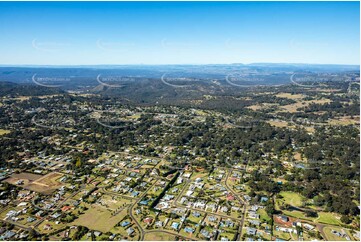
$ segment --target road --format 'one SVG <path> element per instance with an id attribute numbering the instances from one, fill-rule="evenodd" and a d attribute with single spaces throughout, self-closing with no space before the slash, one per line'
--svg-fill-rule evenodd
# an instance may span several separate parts
<path id="1" fill-rule="evenodd" d="M 138 204 L 146 195 L 149 190 L 154 187 L 155 183 L 154 182 L 143 194 L 143 195 L 138 198 L 128 209 L 129 214 L 132 219 L 134 220 L 138 227 L 139 233 L 140 231 L 139 240 L 142 241 L 144 240 L 144 234 L 145 234 L 144 230 L 141 225 L 134 216 L 133 214 L 133 210 L 134 206 Z"/>
<path id="2" fill-rule="evenodd" d="M 237 241 L 240 241 L 240 238 L 242 234 L 242 230 L 244 225 L 245 217 L 246 217 L 247 205 L 245 201 L 239 197 L 237 193 L 230 187 L 229 187 L 227 183 L 229 176 L 232 172 L 232 169 L 229 169 L 227 172 L 227 174 L 224 183 L 227 189 L 232 192 L 239 202 L 243 204 L 244 210 L 243 208 L 243 213 L 241 221 L 238 232 Z"/>

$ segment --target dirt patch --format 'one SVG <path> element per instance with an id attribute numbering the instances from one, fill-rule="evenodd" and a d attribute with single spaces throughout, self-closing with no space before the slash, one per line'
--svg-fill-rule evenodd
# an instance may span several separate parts
<path id="1" fill-rule="evenodd" d="M 58 179 L 63 176 L 61 173 L 50 173 L 44 176 L 34 174 L 30 173 L 21 173 L 17 174 L 14 174 L 9 178 L 4 181 L 14 185 L 19 186 L 25 189 L 37 192 L 44 194 L 50 194 L 55 190 L 64 184 L 58 181 Z"/>

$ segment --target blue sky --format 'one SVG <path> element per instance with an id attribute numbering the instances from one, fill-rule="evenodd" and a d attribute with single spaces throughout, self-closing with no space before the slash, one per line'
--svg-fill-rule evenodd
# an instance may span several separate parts
<path id="1" fill-rule="evenodd" d="M 0 2 L 0 65 L 20 65 L 24 64 L 43 65 L 85 65 L 108 64 L 214 64 L 267 62 L 280 63 L 358 64 L 360 57 L 360 47 L 359 2 L 105 2 Z"/>

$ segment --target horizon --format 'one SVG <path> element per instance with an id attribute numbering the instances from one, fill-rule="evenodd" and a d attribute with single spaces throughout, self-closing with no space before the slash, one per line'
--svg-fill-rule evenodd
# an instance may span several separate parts
<path id="1" fill-rule="evenodd" d="M 360 47 L 359 2 L 0 2 L 0 29 L 3 34 L 0 38 L 0 66 L 83 66 L 116 65 L 229 65 L 241 63 L 248 65 L 260 63 L 321 65 L 360 65 Z"/>
<path id="2" fill-rule="evenodd" d="M 178 64 L 73 64 L 69 65 L 57 64 L 51 65 L 53 64 L 14 64 L 16 65 L 8 64 L 0 64 L 0 67 L 77 67 L 98 66 L 196 66 L 225 65 L 241 65 L 245 66 L 262 65 L 296 65 L 294 66 L 301 65 L 308 65 L 313 66 L 311 65 L 330 66 L 349 66 L 360 67 L 360 64 L 352 64 L 322 63 L 298 63 L 272 62 L 256 62 L 252 63 L 211 63 L 201 64 L 203 63 L 195 64 L 190 63 Z"/>

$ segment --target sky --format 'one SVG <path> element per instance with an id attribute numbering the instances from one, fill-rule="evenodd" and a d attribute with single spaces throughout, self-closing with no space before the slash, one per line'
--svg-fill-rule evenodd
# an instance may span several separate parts
<path id="1" fill-rule="evenodd" d="M 111 64 L 115 65 L 134 64 L 208 64 L 255 63 L 263 62 L 276 63 L 359 64 L 360 54 L 360 2 L 0 2 L 0 65 L 92 65 Z"/>

